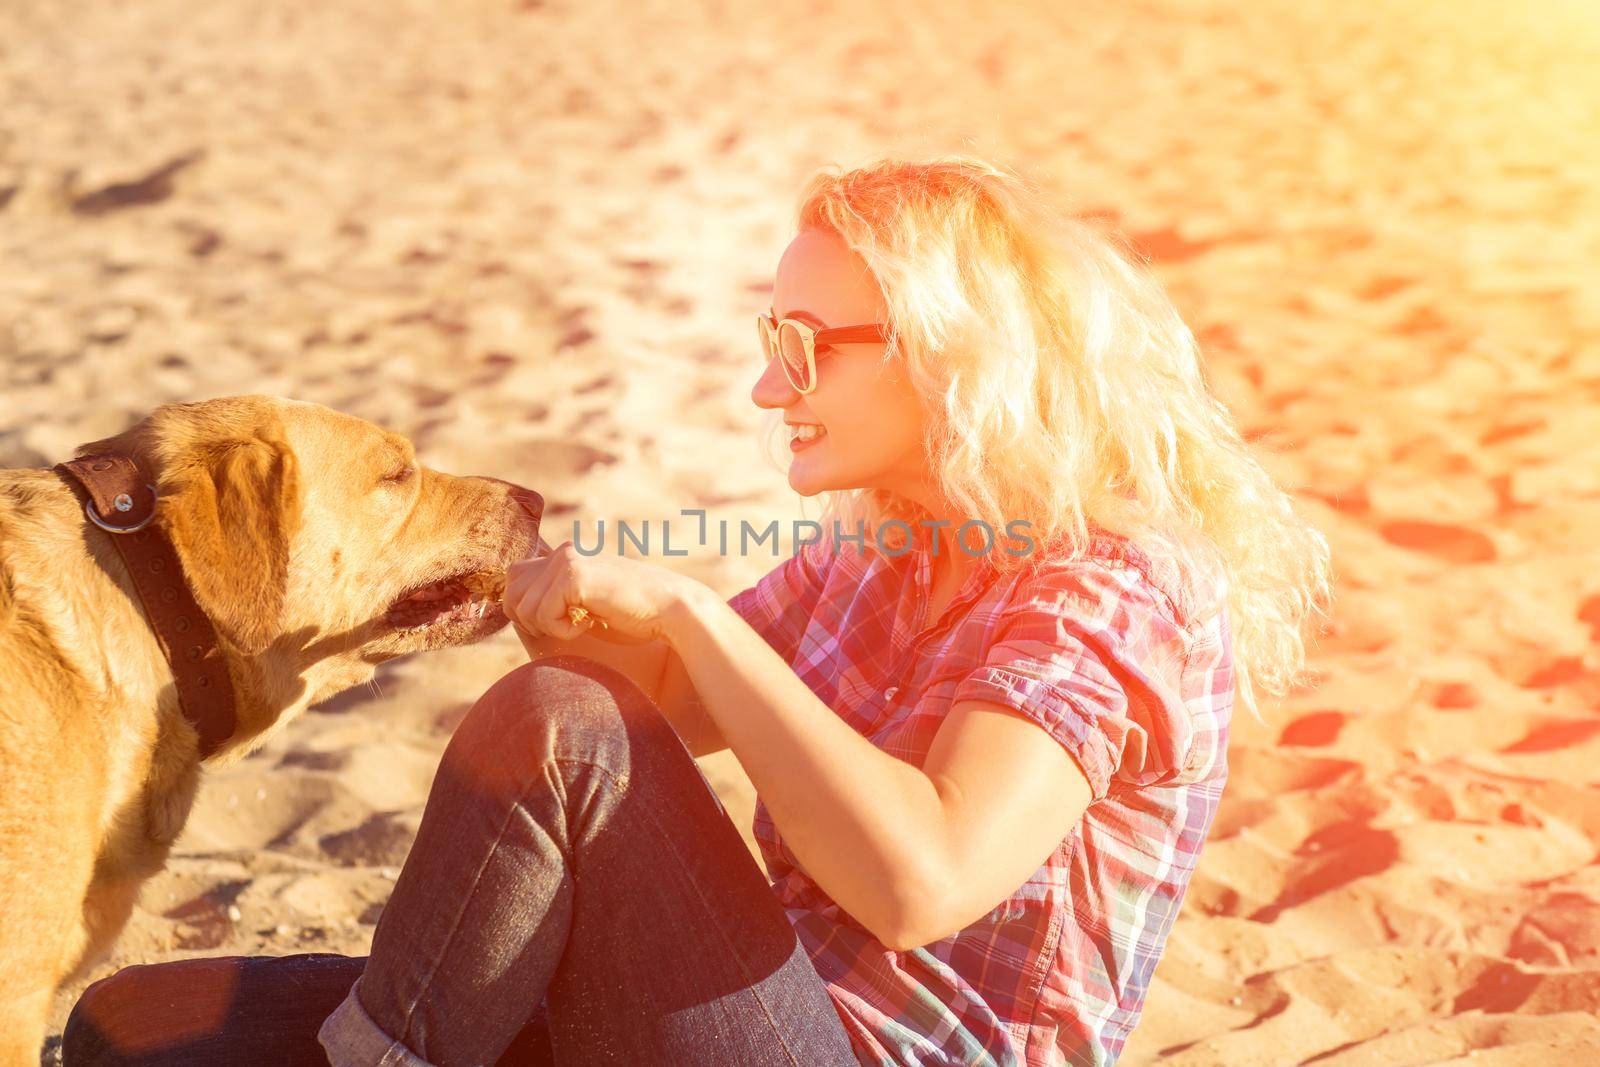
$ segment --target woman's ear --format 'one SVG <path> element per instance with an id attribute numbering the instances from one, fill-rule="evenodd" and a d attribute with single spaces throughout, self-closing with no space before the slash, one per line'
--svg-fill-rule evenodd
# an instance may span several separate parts
<path id="1" fill-rule="evenodd" d="M 246 656 L 260 653 L 282 632 L 291 542 L 301 525 L 303 501 L 297 459 L 278 426 L 268 425 L 252 437 L 202 445 L 163 472 L 158 515 L 180 561 L 198 606 L 208 614 L 221 639 Z"/>

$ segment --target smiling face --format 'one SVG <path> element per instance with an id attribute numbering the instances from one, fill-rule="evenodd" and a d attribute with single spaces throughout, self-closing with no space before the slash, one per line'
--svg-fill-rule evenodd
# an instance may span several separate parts
<path id="1" fill-rule="evenodd" d="M 881 366 L 885 342 L 818 346 L 816 353 L 817 382 L 812 392 L 802 395 L 790 383 L 779 358 L 769 359 L 751 394 L 759 407 L 780 409 L 790 428 L 790 448 L 795 448 L 795 426 L 802 424 L 820 428 L 822 436 L 792 452 L 788 483 L 804 497 L 824 491 L 860 488 L 888 489 L 926 504 L 928 496 L 921 442 L 924 420 L 921 403 L 896 362 Z M 887 322 L 887 303 L 867 264 L 832 231 L 810 229 L 800 232 L 786 249 L 777 268 L 771 312 L 777 318 L 793 318 L 819 329 Z"/>

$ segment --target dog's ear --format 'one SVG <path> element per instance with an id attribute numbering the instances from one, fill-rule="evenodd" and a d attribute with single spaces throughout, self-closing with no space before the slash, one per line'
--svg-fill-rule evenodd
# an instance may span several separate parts
<path id="1" fill-rule="evenodd" d="M 194 442 L 194 448 L 170 456 L 161 474 L 159 512 L 161 523 L 176 552 L 197 603 L 210 618 L 221 638 L 246 656 L 261 653 L 282 630 L 291 540 L 301 526 L 303 501 L 297 457 L 284 438 L 280 424 L 272 423 L 258 427 L 253 437 Z"/>
<path id="2" fill-rule="evenodd" d="M 157 518 L 174 548 L 198 606 L 211 618 L 220 638 L 246 655 L 261 652 L 280 631 L 286 592 L 290 541 L 301 526 L 303 498 L 296 456 L 287 441 L 273 396 L 249 395 L 161 405 L 135 424 L 114 435 L 78 446 L 76 455 L 110 452 L 132 455 L 154 477 L 158 491 Z"/>
<path id="3" fill-rule="evenodd" d="M 0 630 L 4 630 L 9 624 L 15 609 L 15 596 L 12 576 L 3 556 L 0 556 Z"/>

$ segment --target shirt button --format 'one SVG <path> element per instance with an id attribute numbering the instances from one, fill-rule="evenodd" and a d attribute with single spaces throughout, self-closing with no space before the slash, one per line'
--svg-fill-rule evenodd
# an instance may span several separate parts
<path id="1" fill-rule="evenodd" d="M 892 699 L 898 691 L 898 686 L 889 686 L 883 693 L 885 699 Z"/>

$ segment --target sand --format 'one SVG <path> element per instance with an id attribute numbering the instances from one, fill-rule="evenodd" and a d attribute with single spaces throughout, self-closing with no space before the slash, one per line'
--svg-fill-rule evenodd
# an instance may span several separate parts
<path id="1" fill-rule="evenodd" d="M 1268 706 L 1268 725 L 1235 720 L 1231 783 L 1123 1064 L 1568 1064 L 1600 1056 L 1600 793 L 1600 559 L 1600 482 L 1591 409 L 1600 392 L 1599 18 L 1589 3 L 1168 0 L 1076 4 L 348 2 L 332 5 L 8 2 L 0 20 L 0 466 L 47 466 L 164 402 L 261 391 L 321 402 L 408 433 L 431 467 L 519 480 L 549 499 L 547 534 L 700 507 L 733 521 L 809 516 L 759 442 L 753 313 L 764 306 L 800 182 L 819 164 L 965 149 L 1026 167 L 1074 209 L 1118 225 L 1150 258 L 1203 344 L 1210 381 L 1334 545 L 1339 600 L 1305 686 Z M 453 722 L 523 651 L 509 630 L 479 645 L 402 661 L 304 717 L 258 754 L 207 779 L 191 823 L 97 978 L 128 964 L 212 953 L 365 952 Z M 663 561 L 732 595 L 775 563 L 701 551 Z M 748 836 L 750 786 L 726 753 L 703 763 Z M 83 982 L 61 991 L 52 1020 L 59 1027 Z"/>

